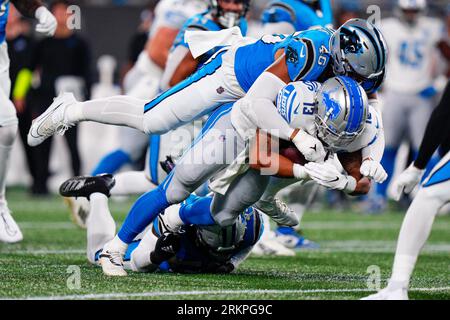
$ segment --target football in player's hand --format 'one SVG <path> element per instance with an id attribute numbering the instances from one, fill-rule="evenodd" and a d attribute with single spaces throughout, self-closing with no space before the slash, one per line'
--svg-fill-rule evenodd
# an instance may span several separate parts
<path id="1" fill-rule="evenodd" d="M 305 165 L 308 162 L 303 155 L 296 147 L 292 142 L 284 141 L 280 141 L 280 155 L 281 155 L 287 158 L 293 162 L 301 165 Z"/>

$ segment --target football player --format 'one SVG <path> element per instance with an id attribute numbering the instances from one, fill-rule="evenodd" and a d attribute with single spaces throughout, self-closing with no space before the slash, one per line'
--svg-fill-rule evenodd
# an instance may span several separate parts
<path id="1" fill-rule="evenodd" d="M 53 36 L 57 25 L 55 18 L 43 4 L 40 0 L 31 0 L 27 1 L 23 0 L 0 0 L 0 103 L 0 204 L 0 242 L 14 243 L 22 240 L 23 236 L 19 228 L 11 216 L 6 200 L 5 194 L 6 178 L 11 150 L 16 136 L 18 122 L 14 105 L 9 99 L 11 86 L 9 75 L 9 60 L 7 48 L 7 44 L 5 40 L 6 34 L 5 35 L 10 2 L 14 4 L 18 11 L 25 16 L 35 18 L 39 21 L 36 27 L 36 31 L 47 36 Z"/>
<path id="2" fill-rule="evenodd" d="M 409 194 L 420 182 L 425 173 L 425 169 L 435 151 L 440 147 L 443 158 L 433 169 L 429 175 L 424 181 L 409 208 L 403 221 L 398 240 L 392 273 L 387 287 L 379 292 L 366 298 L 370 300 L 408 300 L 408 291 L 410 279 L 420 251 L 430 234 L 435 216 L 444 205 L 450 202 L 450 126 L 450 83 L 448 83 L 441 102 L 433 112 L 426 128 L 425 135 L 422 141 L 417 158 L 394 182 L 395 198 L 399 200 L 403 192 Z"/>
<path id="3" fill-rule="evenodd" d="M 393 173 L 397 151 L 402 141 L 407 138 L 411 145 L 413 154 L 416 155 L 430 115 L 436 94 L 442 90 L 446 82 L 437 77 L 439 71 L 436 64 L 436 60 L 439 54 L 437 48 L 439 43 L 445 36 L 445 29 L 440 20 L 425 16 L 426 6 L 426 0 L 398 0 L 398 17 L 389 18 L 382 21 L 381 28 L 385 35 L 386 41 L 392 54 L 387 65 L 387 74 L 383 89 L 383 105 L 387 106 L 383 109 L 383 115 L 386 137 L 386 147 L 382 162 L 390 177 Z M 377 197 L 372 199 L 371 212 L 383 211 L 386 205 L 387 191 L 390 180 L 388 179 L 385 183 L 377 186 Z M 438 157 L 434 157 L 430 163 L 432 168 L 436 163 Z"/>
<path id="4" fill-rule="evenodd" d="M 151 223 L 148 229 L 136 237 L 128 249 L 124 258 L 124 267 L 137 272 L 152 272 L 156 270 L 185 273 L 229 273 L 235 270 L 248 256 L 252 248 L 259 239 L 264 227 L 260 215 L 257 210 L 250 208 L 237 217 L 236 221 L 227 227 L 214 226 L 184 226 L 179 234 L 172 232 L 165 227 L 163 220 L 157 217 Z M 111 188 L 114 184 L 114 178 L 110 175 L 101 175 L 94 177 L 78 177 L 70 179 L 61 185 L 60 191 L 63 196 L 69 197 L 86 197 L 90 199 L 91 207 L 89 217 L 87 221 L 87 255 L 90 262 L 98 265 L 102 257 L 103 246 L 115 236 L 116 225 L 108 208 L 108 198 Z M 210 211 L 211 197 L 199 197 L 191 195 L 187 200 L 182 203 L 167 208 L 164 212 L 175 211 L 181 214 L 195 215 L 199 213 L 189 213 L 193 210 Z M 120 275 L 124 276 L 128 274 L 124 271 Z M 121 259 L 115 262 L 121 264 Z"/>
<path id="5" fill-rule="evenodd" d="M 241 37 L 237 29 L 215 32 L 191 32 L 188 42 L 194 57 L 202 54 L 219 45 L 233 44 L 216 53 L 201 69 L 190 77 L 160 95 L 149 103 L 130 97 L 114 97 L 78 103 L 71 94 L 63 94 L 33 123 L 28 136 L 28 143 L 34 147 L 56 132 L 63 133 L 70 127 L 81 121 L 94 121 L 102 123 L 128 126 L 150 134 L 160 134 L 176 128 L 212 111 L 220 104 L 235 101 L 246 95 L 274 100 L 280 88 L 291 81 L 325 80 L 335 73 L 348 75 L 358 79 L 367 91 L 372 91 L 378 87 L 382 80 L 387 53 L 387 49 L 382 36 L 376 27 L 363 20 L 354 19 L 348 22 L 334 32 L 325 28 L 301 32 L 287 36 L 282 35 L 266 36 L 256 41 Z"/>
<path id="6" fill-rule="evenodd" d="M 365 155 L 363 150 L 370 151 L 367 147 L 374 143 L 381 129 L 378 114 L 373 109 L 369 109 L 367 97 L 361 86 L 346 76 L 329 79 L 323 86 L 316 82 L 302 82 L 284 88 L 278 101 L 278 111 L 272 102 L 268 103 L 264 99 L 256 101 L 257 105 L 247 98 L 239 100 L 236 104 L 226 104 L 215 111 L 207 121 L 200 135 L 192 146 L 183 156 L 175 168 L 159 187 L 144 195 L 136 202 L 126 219 L 118 235 L 104 247 L 102 265 L 105 274 L 113 276 L 122 273 L 121 268 L 111 262 L 121 258 L 129 244 L 150 222 L 158 213 L 173 204 L 182 202 L 200 185 L 212 177 L 215 179 L 210 187 L 216 192 L 211 207 L 211 213 L 191 215 L 165 214 L 164 224 L 171 230 L 176 230 L 185 224 L 209 225 L 214 224 L 226 226 L 234 222 L 238 214 L 258 201 L 264 192 L 270 181 L 270 176 L 260 174 L 257 167 L 250 168 L 244 160 L 248 158 L 244 133 L 257 128 L 271 131 L 273 123 L 267 119 L 274 118 L 274 113 L 280 114 L 280 121 L 277 125 L 279 138 L 292 142 L 292 136 L 302 140 L 304 147 L 302 153 L 307 153 L 311 149 L 315 149 L 325 158 L 325 152 L 320 139 L 326 143 L 329 151 L 362 151 L 361 159 Z M 338 172 L 336 168 L 329 164 L 301 166 L 280 155 L 280 165 L 274 166 L 280 169 L 276 172 L 279 176 L 295 178 L 300 181 L 311 178 L 325 186 L 357 194 L 367 193 L 370 186 L 369 180 L 360 173 L 360 162 L 351 168 L 352 173 L 356 178 Z M 272 212 L 271 218 L 280 225 L 295 226 L 298 222 L 297 216 L 291 212 Z M 286 113 L 290 114 L 287 121 L 283 117 Z M 317 115 L 314 105 L 319 104 Z M 293 180 L 286 180 L 285 184 L 290 184 Z M 223 177 L 218 176 L 219 172 L 224 172 Z M 290 125 L 291 119 L 296 121 Z M 289 101 L 287 105 L 285 95 Z"/>
<path id="7" fill-rule="evenodd" d="M 333 22 L 333 14 L 330 0 L 274 0 L 269 3 L 262 16 L 263 30 L 263 34 L 291 34 L 297 31 L 301 31 L 316 27 L 325 27 L 332 28 Z"/>

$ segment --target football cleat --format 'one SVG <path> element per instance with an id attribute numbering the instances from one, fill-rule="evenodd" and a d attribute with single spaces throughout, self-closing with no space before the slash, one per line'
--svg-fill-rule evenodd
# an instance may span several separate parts
<path id="1" fill-rule="evenodd" d="M 88 200 L 84 198 L 74 198 L 64 197 L 64 201 L 67 205 L 69 208 L 71 213 L 71 217 L 74 223 L 78 226 L 83 229 L 87 228 L 86 224 L 90 209 L 90 204 Z"/>
<path id="2" fill-rule="evenodd" d="M 292 250 L 284 246 L 275 239 L 271 238 L 266 239 L 261 239 L 253 248 L 251 254 L 255 256 L 295 256 L 295 252 Z"/>
<path id="3" fill-rule="evenodd" d="M 62 196 L 67 197 L 84 197 L 89 199 L 90 195 L 94 193 L 101 193 L 109 197 L 111 189 L 115 186 L 115 180 L 113 175 L 109 174 L 102 174 L 97 176 L 81 176 L 72 178 L 64 182 L 60 187 L 59 191 Z"/>
<path id="4" fill-rule="evenodd" d="M 317 249 L 321 246 L 317 243 L 307 239 L 292 228 L 288 227 L 278 227 L 276 231 L 276 237 L 277 241 L 284 245 L 285 247 L 293 249 Z"/>
<path id="5" fill-rule="evenodd" d="M 284 202 L 277 198 L 272 201 L 260 200 L 253 206 L 257 209 L 261 211 L 268 216 L 275 222 L 280 225 L 285 226 L 293 227 L 299 224 L 299 219 L 296 213 L 287 206 Z"/>
<path id="6" fill-rule="evenodd" d="M 23 240 L 23 236 L 19 227 L 11 215 L 10 211 L 5 205 L 0 206 L 0 242 L 9 243 L 15 243 L 19 242 Z"/>
<path id="7" fill-rule="evenodd" d="M 108 250 L 104 248 L 99 257 L 99 261 L 102 268 L 104 274 L 108 276 L 116 277 L 120 277 L 127 276 L 127 273 L 124 268 L 123 261 L 123 255 L 121 252 Z"/>
<path id="8" fill-rule="evenodd" d="M 33 147 L 39 145 L 48 138 L 56 133 L 63 135 L 69 128 L 76 124 L 65 121 L 65 112 L 68 107 L 77 103 L 77 101 L 72 93 L 62 93 L 57 97 L 55 98 L 53 102 L 43 114 L 34 120 L 28 134 L 28 144 Z"/>
<path id="9" fill-rule="evenodd" d="M 362 300 L 409 300 L 408 296 L 408 292 L 407 289 L 403 288 L 399 288 L 394 290 L 390 289 L 387 287 L 374 294 L 368 296 L 361 299 Z"/>

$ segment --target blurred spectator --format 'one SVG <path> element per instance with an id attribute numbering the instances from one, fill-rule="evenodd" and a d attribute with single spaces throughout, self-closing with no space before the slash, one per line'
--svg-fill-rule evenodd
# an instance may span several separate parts
<path id="1" fill-rule="evenodd" d="M 30 110 L 26 103 L 26 95 L 30 88 L 32 75 L 30 68 L 35 42 L 29 35 L 30 30 L 30 26 L 29 22 L 21 17 L 21 15 L 11 3 L 10 8 L 6 33 L 6 38 L 8 45 L 8 54 L 10 58 L 10 77 L 12 85 L 11 95 L 10 97 L 16 108 L 19 121 L 19 132 L 24 146 L 25 152 L 26 160 L 31 176 L 34 177 L 35 172 L 34 168 L 33 153 L 32 149 L 27 145 L 27 134 L 31 125 L 32 117 Z"/>
<path id="2" fill-rule="evenodd" d="M 57 0 L 52 3 L 50 7 L 58 22 L 58 26 L 54 38 L 45 38 L 37 44 L 31 67 L 40 74 L 40 85 L 30 93 L 30 105 L 35 116 L 41 114 L 52 103 L 52 99 L 62 90 L 74 92 L 79 100 L 88 99 L 91 82 L 91 65 L 90 50 L 85 40 L 71 30 L 66 23 L 71 14 L 66 11 L 71 2 L 65 0 Z M 34 150 L 35 160 L 35 177 L 32 189 L 33 194 L 48 194 L 47 181 L 49 177 L 49 162 L 52 140 L 50 139 Z M 77 145 L 77 127 L 66 131 L 65 137 L 70 151 L 73 174 L 79 175 L 81 166 L 79 153 Z"/>

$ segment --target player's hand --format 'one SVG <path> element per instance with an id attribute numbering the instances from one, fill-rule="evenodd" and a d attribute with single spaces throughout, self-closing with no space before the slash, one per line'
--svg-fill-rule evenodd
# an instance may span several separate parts
<path id="1" fill-rule="evenodd" d="M 154 251 L 151 252 L 150 257 L 152 263 L 154 264 L 159 265 L 163 262 L 168 260 L 175 256 L 180 249 L 180 239 L 179 235 L 171 234 L 173 233 L 167 233 L 169 234 L 164 234 L 159 237 L 156 243 Z"/>
<path id="2" fill-rule="evenodd" d="M 398 178 L 394 180 L 393 184 L 394 196 L 394 200 L 399 201 L 401 196 L 403 192 L 407 194 L 411 193 L 414 188 L 418 185 L 422 178 L 425 170 L 419 169 L 414 166 L 413 162 Z"/>
<path id="3" fill-rule="evenodd" d="M 228 262 L 223 263 L 217 262 L 211 262 L 209 263 L 208 263 L 205 269 L 206 274 L 207 273 L 220 274 L 227 274 L 232 272 L 233 270 L 234 272 L 234 266 L 232 263 Z"/>
<path id="4" fill-rule="evenodd" d="M 375 181 L 377 183 L 382 183 L 386 180 L 388 176 L 385 170 L 382 165 L 378 162 L 371 159 L 365 159 L 362 164 L 360 168 L 360 173 L 364 176 Z"/>
<path id="5" fill-rule="evenodd" d="M 317 183 L 323 186 L 331 189 L 340 190 L 344 190 L 348 187 L 350 180 L 349 176 L 343 174 L 332 164 L 328 162 L 320 164 L 311 162 L 304 165 L 309 176 Z"/>
<path id="6" fill-rule="evenodd" d="M 316 138 L 310 135 L 303 130 L 299 130 L 296 135 L 292 139 L 292 141 L 300 152 L 301 152 L 307 161 L 314 162 L 323 162 L 326 156 L 325 150 L 321 142 Z"/>
<path id="7" fill-rule="evenodd" d="M 53 36 L 55 33 L 57 27 L 57 23 L 56 19 L 53 15 L 46 7 L 42 6 L 36 10 L 35 15 L 35 16 L 39 23 L 37 24 L 36 29 L 37 32 L 48 36 Z"/>

